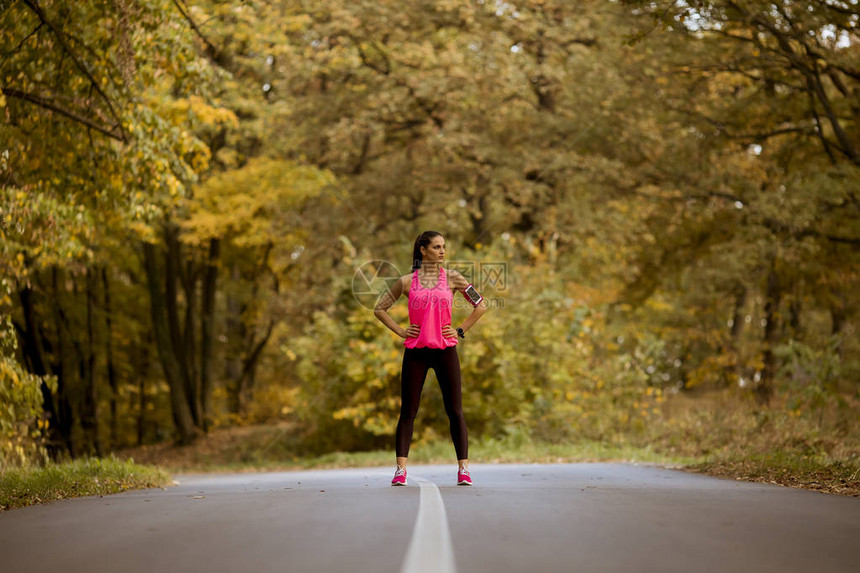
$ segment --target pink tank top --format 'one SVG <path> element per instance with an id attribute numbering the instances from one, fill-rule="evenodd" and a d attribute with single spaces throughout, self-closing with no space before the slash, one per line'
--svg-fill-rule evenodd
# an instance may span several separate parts
<path id="1" fill-rule="evenodd" d="M 417 348 L 424 347 L 442 349 L 457 345 L 457 337 L 446 338 L 442 337 L 442 327 L 452 323 L 453 292 L 448 287 L 444 269 L 440 267 L 439 277 L 434 287 L 429 289 L 421 285 L 418 276 L 418 270 L 413 272 L 411 287 L 408 298 L 410 324 L 420 324 L 419 336 L 404 339 L 405 348 Z"/>

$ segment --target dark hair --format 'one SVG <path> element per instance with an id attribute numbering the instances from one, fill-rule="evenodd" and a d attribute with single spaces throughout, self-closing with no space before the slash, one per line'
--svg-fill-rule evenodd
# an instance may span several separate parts
<path id="1" fill-rule="evenodd" d="M 413 255 L 412 271 L 417 270 L 421 266 L 423 258 L 420 249 L 428 246 L 433 238 L 437 236 L 441 236 L 441 233 L 429 230 L 420 234 L 417 238 L 414 244 Z"/>

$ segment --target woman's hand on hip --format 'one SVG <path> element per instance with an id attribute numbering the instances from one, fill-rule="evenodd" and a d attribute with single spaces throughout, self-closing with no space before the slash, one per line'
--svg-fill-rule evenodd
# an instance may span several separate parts
<path id="1" fill-rule="evenodd" d="M 457 336 L 457 333 L 455 329 L 450 325 L 446 325 L 442 327 L 442 334 L 444 338 L 452 338 Z"/>
<path id="2" fill-rule="evenodd" d="M 411 324 L 405 331 L 405 336 L 402 338 L 413 338 L 418 337 L 420 330 L 420 325 L 415 324 Z"/>

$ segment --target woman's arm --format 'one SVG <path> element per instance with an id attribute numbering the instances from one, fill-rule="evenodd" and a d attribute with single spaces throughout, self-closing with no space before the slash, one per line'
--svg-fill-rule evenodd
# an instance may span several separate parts
<path id="1" fill-rule="evenodd" d="M 417 336 L 418 332 L 418 325 L 410 325 L 408 329 L 404 329 L 397 324 L 387 311 L 397 302 L 404 290 L 403 277 L 395 282 L 380 298 L 374 310 L 374 314 L 383 324 L 400 337 L 404 338 Z"/>
<path id="2" fill-rule="evenodd" d="M 488 309 L 486 303 L 483 299 L 473 310 L 471 313 L 461 325 L 460 327 L 466 332 L 485 314 Z"/>
<path id="3" fill-rule="evenodd" d="M 485 314 L 488 309 L 486 302 L 483 299 L 478 305 L 474 307 L 472 312 L 460 326 L 466 332 Z M 457 271 L 451 271 L 451 285 L 454 290 L 462 293 L 469 284 L 463 275 Z M 456 330 L 452 328 L 453 335 L 456 335 Z M 464 299 L 468 299 L 464 294 Z"/>

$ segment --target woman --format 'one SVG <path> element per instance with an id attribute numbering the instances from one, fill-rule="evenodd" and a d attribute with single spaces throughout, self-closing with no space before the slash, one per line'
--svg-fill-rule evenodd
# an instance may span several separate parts
<path id="1" fill-rule="evenodd" d="M 386 326 L 404 340 L 405 347 L 401 375 L 401 410 L 396 432 L 396 471 L 391 485 L 406 485 L 406 465 L 421 394 L 428 369 L 433 368 L 440 386 L 458 461 L 458 485 L 472 485 L 468 467 L 468 433 L 462 409 L 460 368 L 456 345 L 487 310 L 480 296 L 459 272 L 453 270 L 448 273 L 442 268 L 445 252 L 445 239 L 439 232 L 425 230 L 414 243 L 412 274 L 401 276 L 381 298 L 375 309 L 375 316 Z M 452 325 L 453 291 L 461 291 L 475 309 L 457 330 Z M 410 326 L 405 330 L 396 323 L 387 311 L 405 291 L 408 297 Z"/>

